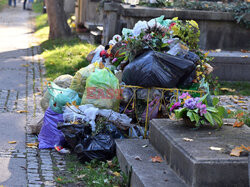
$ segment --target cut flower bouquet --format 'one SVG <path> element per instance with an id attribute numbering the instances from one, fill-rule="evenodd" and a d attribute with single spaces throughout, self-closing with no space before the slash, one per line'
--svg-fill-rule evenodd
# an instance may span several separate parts
<path id="1" fill-rule="evenodd" d="M 178 99 L 179 100 L 171 104 L 170 112 L 174 112 L 175 114 L 176 119 L 180 119 L 182 118 L 186 121 L 188 120 L 192 122 L 196 127 L 200 127 L 200 126 L 205 124 L 209 124 L 213 126 L 216 124 L 220 127 L 224 124 L 222 120 L 225 109 L 221 106 L 217 106 L 219 100 L 216 98 L 213 99 L 213 106 L 208 106 L 206 98 L 207 98 L 207 94 L 200 98 L 201 97 L 193 97 L 187 92 L 181 95 Z"/>

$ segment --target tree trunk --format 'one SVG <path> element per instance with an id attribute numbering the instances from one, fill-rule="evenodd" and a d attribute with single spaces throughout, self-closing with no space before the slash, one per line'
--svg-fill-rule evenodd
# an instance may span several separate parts
<path id="1" fill-rule="evenodd" d="M 66 15 L 64 11 L 64 1 L 62 0 L 46 0 L 46 7 L 48 16 L 48 20 L 50 29 L 49 35 L 49 39 L 65 38 L 70 36 L 71 34 L 71 30 L 68 24 L 67 25 L 67 20 Z"/>

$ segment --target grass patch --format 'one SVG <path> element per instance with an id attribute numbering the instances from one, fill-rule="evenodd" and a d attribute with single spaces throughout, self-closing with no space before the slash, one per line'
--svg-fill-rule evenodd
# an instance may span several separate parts
<path id="1" fill-rule="evenodd" d="M 32 3 L 32 8 L 34 12 L 38 13 L 42 13 L 43 11 L 43 4 L 42 0 L 35 0 L 33 4 Z"/>
<path id="2" fill-rule="evenodd" d="M 0 0 L 0 9 L 1 11 L 4 7 L 5 6 L 7 5 L 7 0 Z"/>
<path id="3" fill-rule="evenodd" d="M 42 43 L 41 45 L 43 52 L 42 54 L 45 60 L 46 74 L 47 78 L 51 80 L 52 80 L 61 75 L 66 74 L 74 75 L 76 71 L 77 71 L 81 68 L 86 66 L 90 63 L 86 60 L 86 57 L 90 51 L 94 49 L 95 47 L 96 46 L 90 44 L 81 42 L 78 38 L 74 37 L 74 38 L 55 40 L 48 40 Z"/>
<path id="4" fill-rule="evenodd" d="M 235 95 L 250 96 L 250 82 L 230 82 L 226 81 L 224 82 L 219 82 L 218 89 L 218 94 L 221 95 Z M 232 90 L 230 91 L 224 90 L 226 91 L 221 90 L 221 88 L 228 88 Z"/>
<path id="5" fill-rule="evenodd" d="M 86 43 L 81 42 L 76 36 L 71 38 L 66 39 L 52 40 L 48 40 L 49 33 L 48 18 L 47 14 L 41 14 L 36 17 L 35 23 L 36 25 L 36 30 L 35 35 L 41 43 L 42 55 L 45 61 L 46 72 L 46 76 L 50 81 L 61 75 L 66 74 L 74 75 L 76 71 L 83 67 L 87 66 L 89 64 L 86 59 L 86 57 L 91 50 L 93 50 L 97 46 Z M 40 1 L 36 1 L 33 6 L 35 12 L 41 12 L 43 5 Z"/>
<path id="6" fill-rule="evenodd" d="M 64 176 L 57 175 L 56 180 L 57 183 L 70 185 L 71 184 L 76 184 L 80 186 L 95 186 L 99 187 L 118 186 L 123 187 L 127 186 L 128 179 L 127 176 L 122 173 L 119 167 L 118 161 L 116 157 L 111 161 L 107 161 L 105 162 L 93 160 L 89 163 L 85 163 L 85 164 L 80 163 L 75 155 L 67 155 L 66 158 L 67 164 L 67 168 L 70 175 Z"/>

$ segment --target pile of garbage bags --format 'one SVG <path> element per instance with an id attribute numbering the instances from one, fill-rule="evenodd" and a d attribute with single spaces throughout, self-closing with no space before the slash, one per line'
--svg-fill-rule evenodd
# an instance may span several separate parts
<path id="1" fill-rule="evenodd" d="M 198 24 L 192 20 L 184 22 L 177 18 L 164 20 L 164 16 L 147 21 L 140 21 L 136 23 L 133 29 L 124 28 L 121 35 L 115 35 L 106 46 L 100 45 L 88 55 L 87 59 L 90 64 L 77 71 L 73 77 L 70 75 L 62 75 L 53 81 L 48 83 L 47 89 L 41 102 L 42 107 L 45 112 L 42 128 L 39 135 L 39 149 L 52 148 L 56 146 L 65 146 L 77 154 L 79 159 L 83 162 L 95 159 L 103 160 L 112 158 L 115 154 L 115 143 L 114 139 L 119 138 L 137 137 L 142 138 L 145 134 L 145 129 L 141 126 L 132 125 L 139 122 L 144 122 L 159 116 L 159 110 L 167 112 L 167 108 L 160 104 L 161 98 L 169 99 L 173 96 L 168 93 L 163 94 L 155 88 L 178 88 L 183 87 L 188 88 L 195 82 L 200 79 L 200 74 L 201 68 L 208 68 L 207 74 L 211 72 L 211 66 L 202 64 L 205 61 L 200 59 L 201 52 L 197 50 L 197 43 L 199 35 L 199 31 Z M 125 85 L 145 87 L 137 89 L 135 94 L 133 89 Z M 132 99 L 135 103 L 129 104 Z M 183 28 L 185 28 L 186 33 L 183 33 Z M 146 88 L 151 88 L 151 92 Z"/>

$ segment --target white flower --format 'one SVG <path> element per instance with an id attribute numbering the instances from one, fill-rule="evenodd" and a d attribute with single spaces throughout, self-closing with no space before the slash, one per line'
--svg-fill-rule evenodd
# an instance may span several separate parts
<path id="1" fill-rule="evenodd" d="M 145 21 L 138 21 L 135 25 L 133 29 L 133 36 L 137 36 L 136 37 L 140 35 L 141 31 L 144 30 L 145 31 L 148 27 L 147 22 Z"/>
<path id="2" fill-rule="evenodd" d="M 113 39 L 113 41 L 119 42 L 123 39 L 122 38 L 121 36 L 117 34 L 118 35 L 114 35 L 112 39 Z"/>

